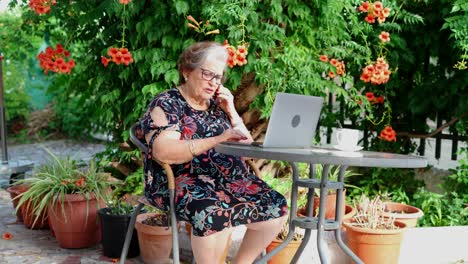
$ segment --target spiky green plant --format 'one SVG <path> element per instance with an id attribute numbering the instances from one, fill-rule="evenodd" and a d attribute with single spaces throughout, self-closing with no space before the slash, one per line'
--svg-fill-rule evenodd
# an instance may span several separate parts
<path id="1" fill-rule="evenodd" d="M 20 180 L 18 184 L 25 184 L 30 187 L 27 191 L 18 196 L 19 200 L 17 210 L 24 204 L 27 206 L 33 206 L 33 214 L 36 215 L 33 225 L 39 220 L 41 214 L 51 206 L 61 206 L 64 218 L 65 216 L 64 202 L 67 194 L 79 194 L 85 197 L 87 204 L 86 215 L 88 215 L 89 205 L 89 200 L 94 197 L 98 200 L 105 200 L 107 195 L 107 191 L 110 185 L 105 176 L 99 172 L 95 162 L 91 161 L 89 166 L 83 169 L 78 166 L 76 161 L 72 159 L 68 156 L 64 158 L 60 158 L 55 155 L 49 150 L 45 149 L 51 157 L 50 161 L 40 167 L 33 177 Z"/>

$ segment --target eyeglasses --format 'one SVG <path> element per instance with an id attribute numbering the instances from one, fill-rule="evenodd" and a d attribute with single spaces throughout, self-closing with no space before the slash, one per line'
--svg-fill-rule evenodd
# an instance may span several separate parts
<path id="1" fill-rule="evenodd" d="M 217 80 L 214 82 L 218 84 L 224 83 L 225 79 L 224 75 L 216 75 L 214 72 L 201 68 L 202 78 L 207 81 L 212 81 L 213 79 Z"/>

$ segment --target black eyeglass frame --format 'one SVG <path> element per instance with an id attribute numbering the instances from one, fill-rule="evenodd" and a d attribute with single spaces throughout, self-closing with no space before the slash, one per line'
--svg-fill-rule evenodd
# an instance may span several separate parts
<path id="1" fill-rule="evenodd" d="M 224 84 L 225 80 L 226 82 L 226 78 L 223 73 L 223 75 L 217 75 L 213 72 L 212 71 L 201 68 L 200 67 L 201 73 L 201 78 L 207 81 L 211 81 L 214 79 L 218 80 L 215 82 L 218 84 Z"/>

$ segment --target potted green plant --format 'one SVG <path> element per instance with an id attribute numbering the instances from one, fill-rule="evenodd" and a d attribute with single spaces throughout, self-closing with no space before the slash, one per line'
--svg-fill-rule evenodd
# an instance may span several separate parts
<path id="1" fill-rule="evenodd" d="M 107 207 L 99 209 L 98 213 L 101 225 L 101 230 L 103 251 L 103 255 L 112 258 L 118 258 L 120 257 L 125 239 L 127 229 L 130 222 L 131 215 L 134 211 L 135 207 L 131 205 L 121 198 L 113 197 L 105 203 Z M 138 241 L 138 236 L 135 231 L 131 240 L 127 257 L 130 258 L 138 256 L 140 253 Z"/>
<path id="2" fill-rule="evenodd" d="M 97 210 L 104 206 L 104 200 L 109 188 L 109 182 L 104 174 L 98 171 L 96 163 L 93 160 L 87 167 L 79 167 L 76 162 L 69 157 L 63 158 L 59 158 L 46 149 L 52 159 L 47 163 L 40 167 L 33 177 L 22 180 L 20 182 L 29 185 L 29 189 L 20 195 L 21 197 L 18 203 L 19 208 L 26 203 L 31 205 L 36 216 L 34 222 L 38 221 L 40 217 L 40 212 L 47 212 L 51 227 L 61 247 L 66 248 L 82 248 L 91 246 L 99 242 L 101 238 L 99 222 L 97 219 Z"/>
<path id="3" fill-rule="evenodd" d="M 342 222 L 346 229 L 347 243 L 350 249 L 365 263 L 398 263 L 400 251 L 400 247 L 403 237 L 403 232 L 406 228 L 406 224 L 396 220 L 392 217 L 385 217 L 382 213 L 385 209 L 384 203 L 378 195 L 371 199 L 362 194 L 356 207 L 357 213 L 353 218 Z"/>

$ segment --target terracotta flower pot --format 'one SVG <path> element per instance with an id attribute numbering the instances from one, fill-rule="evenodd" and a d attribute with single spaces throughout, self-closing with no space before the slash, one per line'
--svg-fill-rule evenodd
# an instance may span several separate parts
<path id="1" fill-rule="evenodd" d="M 15 199 L 17 196 L 27 191 L 28 189 L 29 188 L 25 185 L 21 185 L 16 185 L 8 187 L 6 191 L 9 193 L 12 200 L 13 206 L 14 209 L 16 210 L 19 200 L 20 199 Z M 20 209 L 16 211 L 17 221 L 19 222 L 23 222 L 23 218 L 22 214 L 21 209 Z"/>
<path id="2" fill-rule="evenodd" d="M 393 217 L 397 220 L 405 223 L 408 228 L 416 227 L 418 219 L 424 215 L 423 211 L 416 207 L 404 204 L 391 202 L 385 203 L 385 211 L 382 215 L 386 217 Z"/>
<path id="3" fill-rule="evenodd" d="M 268 264 L 279 264 L 290 263 L 299 247 L 301 243 L 301 241 L 291 241 L 288 245 L 275 255 L 268 261 Z M 284 241 L 275 239 L 270 243 L 266 249 L 267 254 L 268 253 L 270 252 L 280 244 Z"/>
<path id="4" fill-rule="evenodd" d="M 33 212 L 33 206 L 30 201 L 28 198 L 22 205 L 20 209 L 23 218 L 23 222 L 26 227 L 30 229 L 44 229 L 49 228 L 49 224 L 47 211 L 45 210 L 40 213 L 39 217 L 38 219 L 37 216 L 38 215 Z"/>
<path id="5" fill-rule="evenodd" d="M 404 222 L 395 221 L 395 225 L 399 227 L 399 229 L 392 230 L 372 229 L 364 228 L 353 226 L 351 220 L 348 220 L 342 223 L 346 226 L 347 242 L 350 249 L 366 264 L 389 264 L 398 263 L 400 252 L 400 248 L 403 237 L 403 233 L 406 226 Z"/>
<path id="6" fill-rule="evenodd" d="M 92 195 L 88 201 L 83 195 L 73 194 L 66 194 L 63 203 L 59 203 L 48 207 L 48 213 L 50 218 L 50 222 L 60 246 L 63 248 L 85 248 L 96 244 L 101 241 L 101 237 L 100 222 L 97 220 L 98 216 L 97 212 L 99 208 L 103 208 L 105 205 L 103 201 L 99 201 L 99 205 L 94 195 Z M 62 212 L 62 205 L 64 210 Z"/>
<path id="7" fill-rule="evenodd" d="M 148 225 L 141 223 L 146 219 L 156 214 L 154 213 L 145 213 L 137 216 L 135 227 L 137 231 L 138 235 L 138 239 L 140 248 L 140 254 L 142 259 L 145 264 L 155 264 L 170 263 L 170 255 L 172 248 L 172 228 L 167 226 L 154 226 Z"/>
<path id="8" fill-rule="evenodd" d="M 336 204 L 336 193 L 329 193 L 331 194 L 327 194 L 326 201 L 325 219 L 333 219 L 335 218 Z M 313 214 L 314 216 L 318 216 L 318 210 L 320 201 L 320 197 L 314 197 L 314 201 Z M 343 190 L 342 203 L 342 210 L 344 216 L 345 209 L 345 205 L 346 189 Z"/>
<path id="9" fill-rule="evenodd" d="M 344 221 L 348 221 L 346 220 L 352 219 L 352 217 L 356 214 L 357 210 L 353 207 L 349 205 L 345 205 L 345 213 L 342 219 Z"/>
<path id="10" fill-rule="evenodd" d="M 326 199 L 325 218 L 328 219 L 334 219 L 335 217 L 336 205 L 336 193 L 331 193 L 327 195 Z M 318 210 L 320 201 L 320 197 L 314 197 L 313 216 L 318 216 Z M 342 207 L 342 213 L 343 211 L 342 217 L 344 217 L 346 208 L 345 207 L 345 201 L 346 189 L 343 190 Z M 304 208 L 299 208 L 298 211 L 298 215 L 306 216 L 306 209 Z"/>

